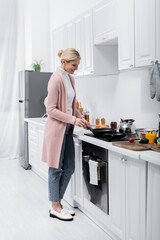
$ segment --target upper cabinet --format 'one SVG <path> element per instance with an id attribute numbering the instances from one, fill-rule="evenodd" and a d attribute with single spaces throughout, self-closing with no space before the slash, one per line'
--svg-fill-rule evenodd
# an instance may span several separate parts
<path id="1" fill-rule="evenodd" d="M 66 43 L 66 47 L 71 48 L 75 48 L 75 24 L 72 22 L 68 23 L 65 27 L 66 29 L 65 33 L 66 33 L 65 39 Z"/>
<path id="2" fill-rule="evenodd" d="M 112 42 L 114 43 L 118 36 L 117 31 L 117 23 L 116 4 L 116 0 L 105 0 L 95 7 L 94 6 L 93 13 L 93 18 L 94 36 L 94 44 L 103 44 L 109 42 L 109 43 Z"/>
<path id="3" fill-rule="evenodd" d="M 60 59 L 57 54 L 59 50 L 64 49 L 67 47 L 66 42 L 66 29 L 63 25 L 62 27 L 58 29 L 53 32 L 53 65 L 55 72 L 58 66 L 60 66 Z"/>
<path id="4" fill-rule="evenodd" d="M 118 22 L 118 55 L 119 69 L 126 69 L 133 68 L 134 66 L 134 0 L 120 0 L 118 4 L 118 17 L 119 21 Z"/>
<path id="5" fill-rule="evenodd" d="M 141 67 L 153 65 L 156 60 L 160 61 L 160 4 L 159 0 L 140 0 L 142 1 L 136 0 L 121 0 L 118 4 L 118 30 L 119 64 L 119 69 L 127 69 L 135 67 Z"/>
<path id="6" fill-rule="evenodd" d="M 87 74 L 92 74 L 94 73 L 93 58 L 93 33 L 92 16 L 92 11 L 88 11 L 82 16 L 83 20 L 83 37 L 84 55 L 84 73 Z"/>
<path id="7" fill-rule="evenodd" d="M 74 19 L 57 30 L 53 34 L 53 38 L 54 60 L 55 65 L 54 71 L 60 64 L 60 60 L 57 55 L 57 54 L 60 49 L 71 48 L 76 48 L 79 52 L 81 56 L 81 59 L 79 68 L 75 75 L 81 76 L 84 75 L 103 75 L 114 74 L 118 72 L 118 48 L 117 44 L 115 45 L 94 45 L 93 38 L 93 13 L 92 9 L 91 9 L 80 16 Z"/>
<path id="8" fill-rule="evenodd" d="M 80 53 L 82 59 L 84 58 L 83 55 L 84 57 L 83 42 L 83 19 L 81 17 L 77 17 L 79 18 L 76 18 L 74 22 L 75 26 L 75 46 L 76 50 Z M 77 72 L 75 73 L 78 75 L 83 75 L 83 70 L 84 66 L 82 64 L 84 63 L 81 61 Z"/>
<path id="9" fill-rule="evenodd" d="M 153 64 L 154 63 L 156 59 L 156 54 L 155 56 L 156 50 L 156 44 L 155 46 L 156 40 L 156 33 L 155 29 L 156 23 L 156 9 L 155 4 L 156 6 L 156 0 L 144 0 L 138 1 L 140 0 L 135 0 L 135 54 L 136 58 L 135 59 L 135 63 L 136 67 L 144 66 Z"/>
<path id="10" fill-rule="evenodd" d="M 158 0 L 156 0 L 156 61 L 157 59 L 160 63 L 160 1 Z"/>

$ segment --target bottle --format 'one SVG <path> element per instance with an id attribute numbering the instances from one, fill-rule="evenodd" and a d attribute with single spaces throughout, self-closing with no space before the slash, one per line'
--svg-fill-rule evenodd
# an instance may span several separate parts
<path id="1" fill-rule="evenodd" d="M 89 111 L 85 109 L 84 108 L 83 114 L 84 118 L 89 122 Z"/>
<path id="2" fill-rule="evenodd" d="M 76 105 L 76 106 L 79 111 L 79 102 L 77 100 Z"/>
<path id="3" fill-rule="evenodd" d="M 79 111 L 82 115 L 83 113 L 83 109 L 81 105 L 81 103 L 80 101 Z"/>
<path id="4" fill-rule="evenodd" d="M 86 119 L 89 123 L 89 111 L 87 109 L 86 117 Z"/>

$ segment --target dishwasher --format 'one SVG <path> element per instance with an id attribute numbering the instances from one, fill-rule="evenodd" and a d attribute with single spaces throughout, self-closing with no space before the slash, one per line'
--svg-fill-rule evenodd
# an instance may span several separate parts
<path id="1" fill-rule="evenodd" d="M 82 144 L 82 158 L 83 178 L 83 194 L 84 198 L 88 200 L 104 212 L 109 215 L 109 192 L 108 163 L 108 150 L 98 146 L 83 141 Z M 97 163 L 98 181 L 97 185 L 91 184 L 90 181 L 90 175 L 89 160 L 96 161 Z"/>

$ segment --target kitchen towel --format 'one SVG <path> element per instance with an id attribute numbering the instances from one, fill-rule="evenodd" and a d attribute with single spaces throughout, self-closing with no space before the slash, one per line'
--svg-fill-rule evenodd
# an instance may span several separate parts
<path id="1" fill-rule="evenodd" d="M 160 101 L 160 76 L 159 65 L 157 61 L 156 61 L 151 71 L 150 82 L 150 95 L 152 100 L 156 95 L 157 102 L 158 101 Z"/>
<path id="2" fill-rule="evenodd" d="M 155 63 L 151 71 L 150 82 L 150 96 L 152 100 L 155 96 L 156 94 L 156 79 L 158 75 L 157 63 L 156 65 Z"/>
<path id="3" fill-rule="evenodd" d="M 97 185 L 98 185 L 98 171 L 97 173 L 98 166 L 98 162 L 94 161 L 90 159 L 89 162 L 89 168 L 90 180 L 90 184 Z"/>

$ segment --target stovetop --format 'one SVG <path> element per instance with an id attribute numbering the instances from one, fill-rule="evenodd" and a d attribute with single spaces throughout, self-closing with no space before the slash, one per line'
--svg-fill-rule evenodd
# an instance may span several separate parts
<path id="1" fill-rule="evenodd" d="M 134 138 L 135 140 L 139 140 L 139 139 L 136 134 L 129 134 L 122 138 L 109 138 L 105 136 L 101 135 L 103 136 L 96 136 L 92 133 L 85 133 L 84 135 L 99 139 L 104 141 L 111 142 L 126 141 L 130 140 L 128 139 L 130 138 Z"/>

